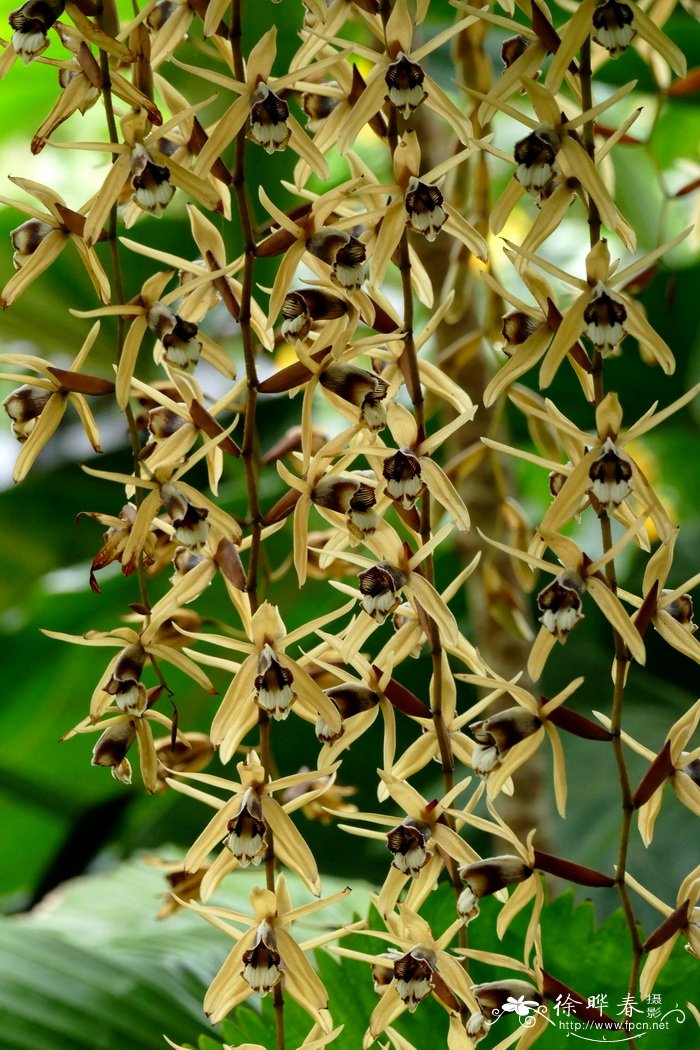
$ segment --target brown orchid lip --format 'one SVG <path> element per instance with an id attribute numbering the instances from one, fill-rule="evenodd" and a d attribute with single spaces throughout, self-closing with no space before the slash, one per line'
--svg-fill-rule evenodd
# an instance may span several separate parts
<path id="1" fill-rule="evenodd" d="M 613 57 L 625 51 L 636 34 L 633 24 L 634 18 L 633 10 L 626 3 L 615 0 L 599 0 L 594 11 L 592 20 L 594 29 L 593 40 L 607 50 Z"/>

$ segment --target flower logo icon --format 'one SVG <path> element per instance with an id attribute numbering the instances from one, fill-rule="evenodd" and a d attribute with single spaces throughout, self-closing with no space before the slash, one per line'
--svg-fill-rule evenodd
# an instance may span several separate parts
<path id="1" fill-rule="evenodd" d="M 536 1011 L 539 1005 L 538 1002 L 526 1000 L 524 996 L 516 998 L 512 996 L 508 996 L 507 1000 L 503 1005 L 502 1009 L 504 1013 L 509 1012 L 515 1013 L 517 1016 L 522 1017 L 528 1016 L 531 1011 Z"/>

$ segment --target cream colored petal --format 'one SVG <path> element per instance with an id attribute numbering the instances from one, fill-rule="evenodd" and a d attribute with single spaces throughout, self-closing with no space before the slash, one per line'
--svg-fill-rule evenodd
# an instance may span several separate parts
<path id="1" fill-rule="evenodd" d="M 269 313 L 270 323 L 274 323 L 280 312 L 285 297 L 289 291 L 295 274 L 305 252 L 305 240 L 301 237 L 287 250 L 277 272 L 270 297 L 269 306 Z"/>
<path id="2" fill-rule="evenodd" d="M 381 887 L 377 900 L 377 907 L 379 914 L 383 917 L 393 912 L 396 904 L 403 888 L 410 879 L 409 875 L 401 871 L 393 864 L 391 864 L 386 877 Z"/>
<path id="3" fill-rule="evenodd" d="M 627 311 L 625 326 L 627 332 L 649 351 L 667 375 L 673 374 L 676 367 L 675 359 L 669 347 L 648 322 L 642 310 L 636 302 L 625 295 L 624 300 Z"/>
<path id="4" fill-rule="evenodd" d="M 676 795 L 681 802 L 696 815 L 700 815 L 700 785 L 696 784 L 689 775 L 679 770 L 671 778 L 671 784 Z"/>
<path id="5" fill-rule="evenodd" d="M 560 738 L 555 727 L 550 722 L 544 722 L 544 728 L 549 738 L 553 755 L 553 774 L 555 797 L 558 812 L 564 820 L 566 814 L 567 786 L 564 753 Z"/>
<path id="6" fill-rule="evenodd" d="M 254 679 L 257 673 L 257 657 L 252 657 L 244 662 L 226 693 L 212 723 L 211 734 L 212 744 L 221 746 L 221 762 L 228 762 L 246 734 L 257 722 L 258 710 L 252 699 Z"/>
<path id="7" fill-rule="evenodd" d="M 438 964 L 437 969 L 452 992 L 456 995 L 474 1012 L 478 1007 L 471 988 L 473 981 L 458 960 L 449 955 L 444 950 L 438 953 Z"/>
<path id="8" fill-rule="evenodd" d="M 538 41 L 530 41 L 525 52 L 509 66 L 501 71 L 500 75 L 485 97 L 478 111 L 479 122 L 483 128 L 490 122 L 502 103 L 512 96 L 521 87 L 521 80 L 533 76 L 536 70 L 541 68 L 547 53 L 546 48 Z M 488 12 L 478 17 L 491 20 Z M 514 26 L 507 27 L 512 31 Z M 521 35 L 525 35 L 520 28 Z"/>
<path id="9" fill-rule="evenodd" d="M 306 700 L 318 714 L 322 716 L 324 720 L 333 732 L 339 732 L 342 724 L 341 716 L 337 708 L 305 670 L 296 662 L 284 654 L 278 653 L 278 662 L 293 674 L 295 691 Z"/>
<path id="10" fill-rule="evenodd" d="M 658 609 L 653 621 L 655 628 L 665 641 L 675 649 L 696 662 L 700 664 L 700 645 L 693 635 L 688 631 L 666 611 L 662 609 Z"/>
<path id="11" fill-rule="evenodd" d="M 366 79 L 366 87 L 359 99 L 351 109 L 346 120 L 342 126 L 338 135 L 337 146 L 340 153 L 345 153 L 354 146 L 355 140 L 364 126 L 382 106 L 387 89 L 384 77 L 384 67 L 379 67 Z"/>
<path id="12" fill-rule="evenodd" d="M 590 466 L 600 454 L 600 447 L 588 453 L 584 457 L 569 474 L 557 495 L 545 513 L 538 531 L 542 535 L 556 532 L 565 524 L 570 521 L 581 508 L 581 503 L 592 483 L 589 474 Z"/>
<path id="13" fill-rule="evenodd" d="M 295 118 L 291 114 L 287 119 L 287 125 L 291 132 L 289 143 L 289 147 L 296 152 L 309 168 L 322 180 L 327 180 L 329 176 L 328 165 L 323 155 Z"/>
<path id="14" fill-rule="evenodd" d="M 218 158 L 244 125 L 248 117 L 250 108 L 250 98 L 247 93 L 238 98 L 220 119 L 198 157 L 193 173 L 200 178 L 207 175 Z"/>
<path id="15" fill-rule="evenodd" d="M 584 41 L 591 31 L 593 14 L 596 4 L 595 0 L 584 0 L 577 7 L 574 15 L 560 31 L 562 42 L 550 65 L 545 82 L 547 88 L 552 91 L 557 91 L 561 85 L 569 65 Z"/>
<path id="16" fill-rule="evenodd" d="M 29 437 L 22 446 L 13 470 L 13 479 L 17 484 L 26 476 L 41 451 L 51 438 L 62 420 L 67 404 L 67 398 L 61 394 L 55 393 L 50 396 L 43 409 Z"/>
<path id="17" fill-rule="evenodd" d="M 668 734 L 668 738 L 671 742 L 671 757 L 673 764 L 677 764 L 688 742 L 694 734 L 700 720 L 700 700 L 698 700 L 675 722 Z"/>
<path id="18" fill-rule="evenodd" d="M 500 765 L 495 768 L 487 777 L 487 793 L 489 799 L 494 799 L 502 790 L 508 779 L 523 765 L 530 759 L 540 745 L 544 737 L 544 730 L 542 726 L 537 731 L 516 744 L 507 751 Z"/>
<path id="19" fill-rule="evenodd" d="M 439 757 L 438 741 L 432 729 L 428 728 L 415 740 L 409 745 L 395 764 L 390 766 L 391 774 L 400 779 L 406 779 L 424 768 L 431 759 Z"/>
<path id="20" fill-rule="evenodd" d="M 193 680 L 202 688 L 211 695 L 215 695 L 216 691 L 207 675 L 188 657 L 184 653 L 166 645 L 159 645 L 151 643 L 146 649 L 156 659 L 173 665 Z"/>
<path id="21" fill-rule="evenodd" d="M 428 96 L 424 104 L 442 117 L 464 145 L 468 145 L 471 139 L 473 131 L 470 121 L 433 79 L 426 75 L 423 84 Z"/>
<path id="22" fill-rule="evenodd" d="M 470 528 L 470 519 L 468 511 L 457 491 L 440 467 L 431 459 L 420 457 L 421 475 L 433 496 L 451 515 L 460 530 L 467 533 Z"/>
<path id="23" fill-rule="evenodd" d="M 541 123 L 547 124 L 553 128 L 557 129 L 561 121 L 561 111 L 557 100 L 550 90 L 537 80 L 531 78 L 522 82 L 522 87 L 529 97 L 535 109 L 537 117 Z"/>
<path id="24" fill-rule="evenodd" d="M 606 583 L 594 577 L 590 577 L 587 581 L 587 589 L 613 627 L 620 634 L 635 660 L 642 665 L 645 663 L 646 655 L 643 641 L 638 631 L 619 602 Z"/>
<path id="25" fill-rule="evenodd" d="M 686 59 L 682 51 L 659 28 L 638 4 L 634 2 L 630 4 L 634 14 L 632 25 L 643 39 L 650 43 L 653 50 L 664 59 L 677 75 L 682 77 L 686 75 L 687 67 Z"/>
<path id="26" fill-rule="evenodd" d="M 154 162 L 167 167 L 170 173 L 170 182 L 189 196 L 199 202 L 211 211 L 221 211 L 221 197 L 216 188 L 201 175 L 190 171 L 186 168 L 157 150 L 151 148 L 150 152 Z"/>
<path id="27" fill-rule="evenodd" d="M 429 859 L 427 863 L 420 872 L 417 878 L 412 879 L 404 899 L 406 906 L 416 911 L 420 909 L 434 890 L 444 866 L 443 859 L 435 852 Z"/>
<path id="28" fill-rule="evenodd" d="M 414 601 L 419 603 L 424 610 L 436 623 L 442 637 L 450 644 L 457 645 L 459 633 L 455 618 L 437 591 L 428 580 L 416 572 L 410 574 L 410 580 L 406 587 L 406 591 Z"/>
<path id="29" fill-rule="evenodd" d="M 537 681 L 541 675 L 548 657 L 556 643 L 556 637 L 548 630 L 543 625 L 539 631 L 531 650 L 528 660 L 527 669 L 529 675 L 533 681 Z"/>
<path id="30" fill-rule="evenodd" d="M 101 452 L 99 431 L 93 415 L 85 398 L 82 394 L 74 393 L 70 393 L 68 398 L 76 411 L 90 443 L 96 452 Z"/>
<path id="31" fill-rule="evenodd" d="M 388 789 L 392 797 L 407 814 L 417 819 L 424 819 L 424 809 L 427 801 L 408 783 L 382 770 L 377 770 L 379 777 Z"/>
<path id="32" fill-rule="evenodd" d="M 546 354 L 540 372 L 540 388 L 544 389 L 550 385 L 559 367 L 568 353 L 580 337 L 585 327 L 584 312 L 590 300 L 590 291 L 578 297 L 574 302 L 564 313 L 562 322 L 554 337 Z"/>
<path id="33" fill-rule="evenodd" d="M 83 235 L 84 240 L 89 246 L 97 241 L 109 214 L 124 186 L 129 176 L 130 166 L 130 152 L 120 154 L 111 166 L 108 174 L 94 200 L 86 219 Z"/>
<path id="34" fill-rule="evenodd" d="M 242 976 L 243 964 L 243 954 L 254 945 L 255 931 L 249 931 L 236 945 L 230 953 L 209 987 L 205 997 L 203 1006 L 212 1024 L 216 1024 L 221 1020 L 237 1005 L 252 995 L 253 991 Z"/>
<path id="35" fill-rule="evenodd" d="M 67 235 L 61 230 L 54 230 L 47 234 L 25 264 L 11 277 L 4 287 L 0 296 L 0 304 L 4 308 L 10 305 L 21 295 L 31 282 L 41 275 L 55 260 L 60 254 L 67 241 Z"/>
<path id="36" fill-rule="evenodd" d="M 336 763 L 325 769 L 321 767 L 313 773 L 305 772 L 294 775 L 298 778 L 297 783 L 305 783 L 309 781 L 315 781 L 318 777 L 323 778 L 323 783 L 315 789 L 308 791 L 281 806 L 285 813 L 290 814 L 305 806 L 310 802 L 323 796 L 331 786 L 335 779 L 331 774 L 340 764 Z M 280 790 L 280 784 L 286 781 L 295 783 L 294 776 L 273 782 L 272 791 Z"/>
<path id="37" fill-rule="evenodd" d="M 449 203 L 445 202 L 444 209 L 448 216 L 448 220 L 444 225 L 445 230 L 461 241 L 479 259 L 486 261 L 488 257 L 488 249 L 485 241 L 479 232 Z"/>
<path id="38" fill-rule="evenodd" d="M 516 204 L 525 193 L 525 191 L 519 181 L 513 176 L 491 211 L 489 222 L 490 229 L 493 234 L 499 234 L 506 222 Z"/>
<path id="39" fill-rule="evenodd" d="M 418 253 L 409 240 L 408 246 L 411 286 L 415 295 L 426 309 L 431 310 L 434 304 L 434 292 L 430 277 Z"/>
<path id="40" fill-rule="evenodd" d="M 382 284 L 388 264 L 400 240 L 407 221 L 407 214 L 402 200 L 398 199 L 392 202 L 385 212 L 370 260 L 372 284 L 378 286 Z"/>
<path id="41" fill-rule="evenodd" d="M 579 180 L 588 194 L 595 201 L 604 224 L 612 231 L 617 232 L 621 237 L 626 232 L 633 238 L 626 246 L 634 251 L 636 244 L 633 233 L 627 223 L 620 223 L 620 215 L 593 161 L 585 149 L 569 135 L 563 138 L 559 154 L 565 161 L 568 168 Z"/>
<path id="42" fill-rule="evenodd" d="M 311 851 L 291 820 L 278 803 L 267 795 L 262 800 L 263 815 L 273 834 L 276 853 L 283 862 L 296 872 L 312 893 L 319 897 L 321 890 L 321 885 L 316 862 Z"/>
<path id="43" fill-rule="evenodd" d="M 134 720 L 139 748 L 139 759 L 141 776 L 145 787 L 148 792 L 152 794 L 156 791 L 158 760 L 150 727 L 144 719 L 138 718 Z"/>
<path id="44" fill-rule="evenodd" d="M 479 854 L 459 835 L 446 825 L 436 824 L 433 829 L 432 835 L 436 843 L 444 850 L 446 854 L 461 865 L 471 864 L 481 859 Z"/>
<path id="45" fill-rule="evenodd" d="M 207 7 L 203 25 L 203 32 L 205 37 L 208 37 L 215 33 L 220 21 L 223 19 L 228 12 L 230 6 L 227 0 L 211 0 Z"/>
<path id="46" fill-rule="evenodd" d="M 381 1033 L 405 1011 L 406 1007 L 399 995 L 393 982 L 382 995 L 370 1018 L 369 1025 L 369 1030 L 363 1042 L 363 1050 L 367 1050 Z"/>
<path id="47" fill-rule="evenodd" d="M 202 866 L 208 855 L 221 844 L 226 837 L 228 822 L 236 816 L 241 804 L 242 795 L 234 795 L 215 814 L 191 846 L 185 858 L 185 867 L 187 871 L 193 872 Z"/>
<path id="48" fill-rule="evenodd" d="M 671 954 L 678 935 L 676 934 L 657 948 L 649 952 L 640 975 L 640 998 L 645 999 L 652 991 L 657 978 Z"/>
<path id="49" fill-rule="evenodd" d="M 142 341 L 148 327 L 145 312 L 140 316 L 136 317 L 130 326 L 124 343 L 117 370 L 116 385 L 116 397 L 119 408 L 123 410 L 127 405 L 131 391 L 131 383 Z"/>
<path id="50" fill-rule="evenodd" d="M 109 280 L 94 249 L 86 245 L 82 239 L 71 234 L 71 240 L 81 259 L 96 292 L 101 302 L 106 304 L 110 302 L 111 292 Z"/>
<path id="51" fill-rule="evenodd" d="M 645 804 L 640 807 L 638 811 L 638 829 L 644 845 L 648 847 L 652 840 L 656 820 L 661 808 L 663 797 L 663 783 L 652 795 Z"/>
<path id="52" fill-rule="evenodd" d="M 517 347 L 512 355 L 489 383 L 484 393 L 484 405 L 489 408 L 509 386 L 538 362 L 544 353 L 552 338 L 552 331 L 544 324 L 540 324 L 535 330 L 522 344 Z"/>
<path id="53" fill-rule="evenodd" d="M 328 996 L 317 974 L 299 946 L 287 930 L 277 927 L 277 945 L 283 961 L 285 970 L 284 987 L 302 1008 L 312 1015 L 321 1026 L 328 1028 L 327 1022 L 331 1018 L 326 1013 L 328 1001 Z"/>
<path id="54" fill-rule="evenodd" d="M 558 228 L 576 196 L 566 184 L 558 187 L 542 204 L 535 219 L 522 245 L 525 250 L 534 253 L 545 240 Z"/>

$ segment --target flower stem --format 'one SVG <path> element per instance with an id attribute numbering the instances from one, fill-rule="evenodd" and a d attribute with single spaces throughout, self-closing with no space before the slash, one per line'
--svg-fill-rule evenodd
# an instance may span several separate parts
<path id="1" fill-rule="evenodd" d="M 117 302 L 124 303 L 124 286 L 119 248 L 117 237 L 117 206 L 116 201 L 109 212 L 108 238 L 112 265 L 113 284 Z M 114 110 L 108 55 L 104 50 L 100 50 L 99 55 L 102 80 L 102 96 L 110 143 L 116 144 L 119 140 Z M 141 476 L 140 463 L 141 444 L 131 404 L 127 403 L 124 412 L 129 435 L 133 459 L 135 476 Z M 151 608 L 143 559 L 141 554 L 137 562 L 137 577 L 141 603 L 147 612 Z M 116 335 L 116 364 L 120 362 L 124 343 L 124 318 L 118 315 Z M 165 679 L 155 659 L 151 657 L 152 666 L 162 686 L 169 692 Z M 144 498 L 141 488 L 136 485 L 135 499 L 138 508 Z M 116 161 L 118 154 L 114 154 L 112 163 Z"/>
<path id="2" fill-rule="evenodd" d="M 251 530 L 251 544 L 247 578 L 247 588 L 252 611 L 256 610 L 258 603 L 258 572 L 262 526 L 262 519 L 257 482 L 258 470 L 256 416 L 258 383 L 253 333 L 251 323 L 251 309 L 256 248 L 252 217 L 245 185 L 246 130 L 245 124 L 236 136 L 233 184 L 243 237 L 244 259 L 239 322 L 243 346 L 247 383 L 247 391 L 244 429 L 241 453 L 245 473 Z M 232 49 L 235 75 L 240 80 L 245 80 L 245 69 L 242 51 L 242 0 L 232 0 L 230 39 Z"/>
<path id="3" fill-rule="evenodd" d="M 414 306 L 411 279 L 411 267 L 407 229 L 404 227 L 398 248 L 402 295 L 403 348 L 398 364 L 406 382 L 415 415 L 418 447 L 425 438 L 425 401 L 421 383 L 414 334 Z M 431 651 L 433 684 L 431 706 L 434 727 L 439 750 L 445 793 L 449 792 L 453 786 L 454 758 L 442 708 L 442 649 L 438 626 L 432 618 L 427 617 L 428 629 L 427 636 Z M 421 497 L 420 533 L 422 546 L 429 541 L 431 534 L 431 504 L 429 491 L 425 487 Z M 398 118 L 395 106 L 387 104 L 387 134 L 392 163 L 398 146 Z M 463 885 L 455 863 L 451 862 L 446 867 L 458 897 Z M 431 554 L 422 562 L 422 570 L 430 583 L 434 584 L 434 562 Z M 391 5 L 385 2 L 379 5 L 385 32 Z M 460 934 L 460 943 L 464 946 L 464 933 Z"/>
<path id="4" fill-rule="evenodd" d="M 251 314 L 256 246 L 252 215 L 246 191 L 246 128 L 245 123 L 236 136 L 233 176 L 233 184 L 243 237 L 244 263 L 242 278 L 239 322 L 243 347 L 247 384 L 244 430 L 241 451 L 245 474 L 251 532 L 251 543 L 247 577 L 247 590 L 252 613 L 258 608 L 258 573 L 262 528 L 262 517 L 258 488 L 259 461 L 256 422 L 258 382 Z M 243 0 L 232 0 L 230 36 L 235 76 L 241 81 L 245 81 L 245 67 L 242 49 L 242 14 Z M 260 756 L 267 780 L 271 775 L 272 760 L 270 735 L 271 725 L 269 716 L 261 709 L 258 720 L 260 739 Z M 285 1050 L 284 995 L 279 982 L 273 989 L 273 1000 L 275 1019 L 275 1050 Z M 273 834 L 269 826 L 266 833 L 268 843 L 265 859 L 266 888 L 274 893 L 276 864 Z"/>
<path id="5" fill-rule="evenodd" d="M 624 694 L 629 657 L 623 640 L 617 631 L 613 631 L 615 654 L 615 674 L 610 729 L 620 791 L 622 814 L 616 871 L 616 883 L 632 944 L 632 957 L 627 994 L 633 995 L 637 987 L 642 949 L 638 924 L 625 882 L 633 806 L 632 791 L 621 738 Z M 590 36 L 581 47 L 580 70 L 582 105 L 584 110 L 592 106 L 591 43 Z M 601 353 L 596 349 L 592 363 L 592 374 L 594 389 L 594 403 L 597 408 L 604 399 L 604 362 Z M 589 199 L 589 227 L 591 249 L 599 241 L 601 221 L 597 206 L 593 200 Z M 606 512 L 599 518 L 603 551 L 607 553 L 613 545 L 612 524 Z M 593 161 L 595 156 L 593 121 L 587 121 L 583 129 L 584 144 Z M 617 575 L 613 558 L 605 566 L 606 579 L 613 594 L 617 589 Z M 634 1050 L 635 1042 L 630 1034 L 627 1040 L 630 1050 Z"/>

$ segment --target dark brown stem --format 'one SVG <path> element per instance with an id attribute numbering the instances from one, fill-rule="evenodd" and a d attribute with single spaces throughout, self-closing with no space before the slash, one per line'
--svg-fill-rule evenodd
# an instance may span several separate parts
<path id="1" fill-rule="evenodd" d="M 425 438 L 425 401 L 421 383 L 414 334 L 414 306 L 411 279 L 411 267 L 407 230 L 404 229 L 398 246 L 399 266 L 402 293 L 403 349 L 399 363 L 406 379 L 415 415 L 417 434 L 417 447 Z M 428 641 L 430 646 L 433 671 L 433 685 L 431 707 L 442 770 L 445 793 L 449 792 L 453 785 L 454 758 L 442 708 L 442 649 L 438 627 L 430 617 L 428 623 Z M 431 534 L 430 494 L 425 488 L 421 498 L 421 541 L 423 545 L 429 541 Z M 395 107 L 389 103 L 387 115 L 388 142 L 393 160 L 399 141 L 397 112 Z M 429 582 L 434 583 L 434 559 L 430 556 L 423 561 L 421 568 Z M 449 864 L 448 870 L 458 896 L 462 886 L 455 864 Z M 385 29 L 391 9 L 390 3 L 384 2 L 379 6 Z M 460 937 L 460 944 L 467 945 L 463 933 Z"/>
<path id="2" fill-rule="evenodd" d="M 583 111 L 590 109 L 592 104 L 591 39 L 589 35 L 581 46 L 580 57 L 580 79 L 582 107 Z M 588 221 L 590 232 L 590 242 L 592 248 L 600 239 L 601 220 L 598 208 L 594 201 L 589 197 L 588 210 L 589 214 Z M 583 128 L 583 137 L 584 145 L 591 159 L 595 162 L 594 121 L 587 121 Z"/>
<path id="3" fill-rule="evenodd" d="M 254 335 L 251 323 L 251 312 L 256 246 L 252 214 L 246 191 L 246 129 L 245 124 L 236 136 L 233 175 L 233 184 L 243 238 L 244 262 L 242 278 L 239 322 L 243 346 L 247 385 L 245 416 L 241 455 L 245 474 L 251 532 L 251 543 L 247 577 L 247 589 L 252 613 L 258 608 L 258 570 L 260 559 L 262 519 L 258 488 L 259 461 L 256 422 L 256 414 L 259 383 L 256 364 Z M 230 34 L 235 76 L 240 81 L 245 81 L 245 67 L 242 49 L 242 14 L 243 0 L 232 0 Z M 266 780 L 271 777 L 272 763 L 269 716 L 261 710 L 258 717 L 261 762 L 265 771 Z M 273 1001 L 275 1017 L 275 1050 L 285 1050 L 284 993 L 279 983 L 273 988 Z M 266 832 L 268 844 L 265 857 L 266 888 L 274 893 L 276 864 L 273 833 L 269 827 Z"/>
<path id="4" fill-rule="evenodd" d="M 256 419 L 258 384 L 253 331 L 251 324 L 251 308 L 256 244 L 251 211 L 246 192 L 245 180 L 246 130 L 245 124 L 236 137 L 233 184 L 243 237 L 244 259 L 239 322 L 242 340 L 248 389 L 247 394 L 243 439 L 241 451 L 246 481 L 252 535 L 247 580 L 247 587 L 252 611 L 258 606 L 258 570 L 260 555 L 262 520 L 258 489 L 258 465 Z M 245 69 L 241 45 L 242 25 L 241 26 L 242 0 L 233 0 L 231 8 L 231 26 L 230 33 L 235 75 L 241 81 L 245 81 Z"/>
<path id="5" fill-rule="evenodd" d="M 634 809 L 631 786 L 621 738 L 624 694 L 628 664 L 628 656 L 624 641 L 617 631 L 613 631 L 615 654 L 615 676 L 610 729 L 620 791 L 622 814 L 616 871 L 616 883 L 632 944 L 632 956 L 628 988 L 628 994 L 635 995 L 643 950 L 638 925 L 625 880 L 632 816 Z M 590 58 L 590 38 L 581 48 L 581 88 L 583 109 L 590 108 L 592 101 Z M 597 349 L 592 359 L 592 373 L 595 406 L 600 405 L 604 398 L 604 359 Z M 589 203 L 590 244 L 592 248 L 600 239 L 600 218 L 597 207 L 591 199 Z M 606 554 L 613 546 L 612 525 L 608 515 L 604 513 L 599 517 L 603 550 Z M 617 576 L 614 560 L 610 560 L 605 567 L 606 578 L 613 593 L 617 591 Z M 583 126 L 584 142 L 592 158 L 594 157 L 593 140 L 593 125 L 590 120 Z M 627 1040 L 630 1050 L 634 1050 L 636 1043 L 630 1034 Z"/>
<path id="6" fill-rule="evenodd" d="M 112 266 L 112 276 L 117 303 L 124 303 L 124 286 L 117 235 L 117 207 L 116 202 L 109 212 L 108 237 Z M 102 95 L 110 143 L 117 144 L 119 140 L 113 103 L 108 54 L 101 50 L 99 54 L 102 79 Z M 140 477 L 140 463 L 141 443 L 131 405 L 127 404 L 124 411 L 128 429 L 134 464 L 134 475 Z M 150 606 L 145 569 L 141 555 L 137 564 L 137 576 L 141 603 L 146 610 L 150 610 Z M 124 345 L 125 325 L 123 316 L 117 316 L 116 363 L 120 361 Z M 168 688 L 164 677 L 155 659 L 151 657 L 152 665 L 161 685 Z M 144 498 L 141 488 L 136 485 L 135 499 L 138 508 Z M 119 155 L 114 154 L 113 163 Z"/>

